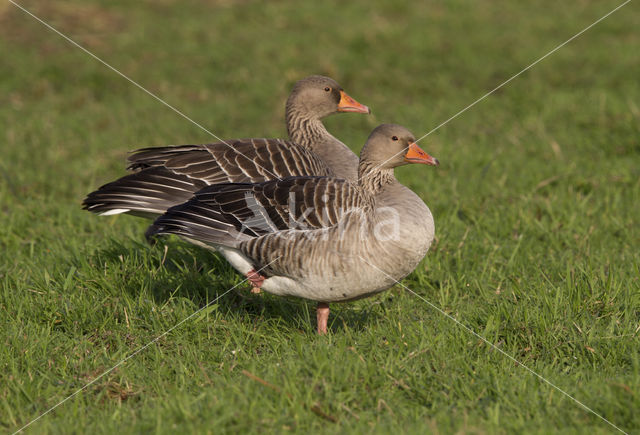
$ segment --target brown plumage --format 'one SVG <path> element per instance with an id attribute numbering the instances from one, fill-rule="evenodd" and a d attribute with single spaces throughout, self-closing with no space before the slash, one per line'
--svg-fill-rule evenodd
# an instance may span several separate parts
<path id="1" fill-rule="evenodd" d="M 187 145 L 140 149 L 130 156 L 128 169 L 136 172 L 105 185 L 88 195 L 83 204 L 84 208 L 90 211 L 107 215 L 111 214 L 126 213 L 142 216 L 156 216 L 165 212 L 168 208 L 186 201 L 197 191 L 206 186 L 222 183 L 239 182 L 253 183 L 293 176 L 313 175 L 342 177 L 355 181 L 357 177 L 357 156 L 329 133 L 321 122 L 322 118 L 338 111 L 368 113 L 369 109 L 349 97 L 333 79 L 320 76 L 311 76 L 296 83 L 286 104 L 286 114 L 287 128 L 292 141 L 277 139 L 235 139 L 217 143 L 201 145 Z"/>
<path id="2" fill-rule="evenodd" d="M 416 145 L 414 136 L 405 128 L 397 125 L 386 124 L 374 129 L 361 153 L 358 183 L 353 183 L 334 177 L 296 177 L 253 184 L 243 183 L 211 186 L 201 190 L 187 203 L 171 208 L 150 227 L 148 235 L 173 234 L 220 250 L 236 269 L 250 277 L 259 269 L 262 280 L 252 278 L 264 290 L 280 295 L 292 295 L 319 301 L 318 332 L 326 332 L 327 302 L 346 301 L 368 296 L 388 288 L 412 271 L 428 250 L 434 235 L 433 219 L 429 210 L 419 197 L 396 180 L 393 173 L 395 167 L 409 163 L 439 164 Z M 387 225 L 392 216 L 397 227 Z"/>

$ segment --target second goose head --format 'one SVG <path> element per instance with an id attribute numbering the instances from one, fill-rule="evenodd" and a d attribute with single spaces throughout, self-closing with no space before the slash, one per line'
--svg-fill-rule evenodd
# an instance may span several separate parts
<path id="1" fill-rule="evenodd" d="M 300 80 L 295 84 L 287 101 L 286 109 L 288 119 L 292 116 L 303 119 L 312 120 L 319 120 L 332 114 L 340 112 L 371 113 L 370 109 L 349 96 L 336 81 L 328 77 L 314 75 Z"/>

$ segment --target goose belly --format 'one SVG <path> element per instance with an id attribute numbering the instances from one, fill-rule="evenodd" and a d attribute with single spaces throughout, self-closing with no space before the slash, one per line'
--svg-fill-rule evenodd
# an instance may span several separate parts
<path id="1" fill-rule="evenodd" d="M 411 273 L 426 254 L 430 241 L 414 245 L 408 249 L 401 247 L 407 245 L 396 241 L 380 241 L 374 240 L 367 243 L 359 243 L 357 249 L 351 248 L 345 249 L 339 245 L 318 243 L 314 247 L 320 252 L 325 253 L 322 257 L 315 255 L 304 256 L 295 260 L 296 270 L 286 270 L 267 279 L 262 286 L 264 290 L 274 294 L 300 297 L 316 301 L 327 302 L 347 301 L 366 297 L 388 289 Z"/>
<path id="2" fill-rule="evenodd" d="M 336 273 L 331 276 L 323 275 L 310 275 L 302 277 L 280 276 L 274 276 L 265 280 L 261 288 L 270 293 L 283 296 L 294 296 L 321 302 L 333 302 L 354 300 L 375 294 L 385 290 L 394 285 L 397 281 L 388 275 L 370 267 L 364 263 L 352 265 L 360 269 L 360 273 Z"/>
<path id="3" fill-rule="evenodd" d="M 409 213 L 399 214 L 398 228 L 383 225 L 376 229 L 375 225 L 388 217 L 375 215 L 373 223 L 366 221 L 367 231 L 359 232 L 363 222 L 355 220 L 342 232 L 334 228 L 310 238 L 298 236 L 292 244 L 290 238 L 273 234 L 262 236 L 270 240 L 262 240 L 269 249 L 262 252 L 259 263 L 266 267 L 264 272 L 268 277 L 261 286 L 263 290 L 276 295 L 300 297 L 321 302 L 333 302 L 353 300 L 369 296 L 389 288 L 412 272 L 428 251 L 434 236 L 433 218 L 428 208 L 420 201 L 421 207 L 415 207 Z M 255 261 L 249 254 L 250 250 L 218 247 L 220 251 L 238 271 L 245 274 L 254 267 Z"/>

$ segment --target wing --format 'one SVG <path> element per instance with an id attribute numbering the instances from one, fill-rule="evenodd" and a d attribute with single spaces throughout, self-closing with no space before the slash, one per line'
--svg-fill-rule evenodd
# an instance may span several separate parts
<path id="1" fill-rule="evenodd" d="M 255 184 L 230 184 L 209 186 L 196 193 L 195 197 L 186 203 L 172 208 L 154 222 L 147 235 L 174 233 L 190 239 L 236 247 L 240 242 L 271 233 L 287 233 L 291 231 L 313 231 L 338 225 L 343 217 L 352 210 L 366 211 L 373 206 L 373 199 L 357 187 L 345 180 L 328 177 L 293 177 L 285 179 Z M 220 232 L 225 232 L 230 236 L 226 238 Z"/>
<path id="2" fill-rule="evenodd" d="M 129 164 L 128 169 L 135 170 L 161 166 L 177 174 L 181 174 L 204 181 L 207 185 L 225 183 L 255 183 L 294 176 L 312 175 L 317 176 L 329 176 L 333 173 L 322 160 L 312 152 L 292 142 L 279 139 L 238 139 L 228 141 L 202 145 L 186 145 L 156 148 L 147 148 L 136 151 L 128 157 Z"/>
<path id="3" fill-rule="evenodd" d="M 90 193 L 83 201 L 83 208 L 92 212 L 107 215 L 126 213 L 144 217 L 155 217 L 161 214 L 174 205 L 187 201 L 192 198 L 195 191 L 208 185 L 204 181 L 173 172 L 163 167 L 153 167 L 121 178 L 113 182 L 109 183 Z"/>
<path id="4" fill-rule="evenodd" d="M 197 191 L 206 186 L 223 183 L 257 183 L 269 180 L 294 176 L 329 176 L 333 174 L 327 165 L 314 153 L 292 142 L 276 139 L 245 139 L 202 145 L 188 145 L 142 149 L 135 152 L 129 157 L 129 169 L 136 172 L 105 185 L 88 195 L 83 204 L 86 210 L 103 214 L 129 213 L 144 216 L 161 214 L 171 207 L 187 201 Z"/>

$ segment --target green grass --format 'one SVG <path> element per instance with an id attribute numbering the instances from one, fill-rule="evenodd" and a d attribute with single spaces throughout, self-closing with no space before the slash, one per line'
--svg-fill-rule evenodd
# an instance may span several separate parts
<path id="1" fill-rule="evenodd" d="M 440 159 L 441 168 L 411 167 L 398 169 L 397 176 L 427 202 L 435 217 L 438 239 L 421 265 L 403 283 L 627 432 L 640 434 L 640 127 L 639 5 L 631 3 L 421 142 L 423 148 Z M 211 137 L 6 2 L 0 6 L 0 420 L 1 430 L 11 433 L 242 280 L 221 258 L 175 239 L 150 247 L 143 240 L 146 221 L 126 216 L 100 218 L 79 209 L 84 194 L 123 174 L 126 152 L 139 147 L 212 141 Z M 332 306 L 331 334 L 315 336 L 313 305 L 305 301 L 250 294 L 243 284 L 29 427 L 28 433 L 118 432 L 206 432 L 269 431 L 497 433 L 610 433 L 612 428 L 399 286 L 374 298 Z M 283 105 L 291 84 L 312 72 L 333 76 L 355 98 L 373 108 L 374 116 L 342 115 L 328 119 L 328 128 L 357 151 L 373 127 L 382 122 L 401 123 L 420 136 L 618 5 L 620 1 L 526 2 L 287 2 L 97 1 L 25 2 L 26 7 L 221 137 L 284 136 Z"/>

